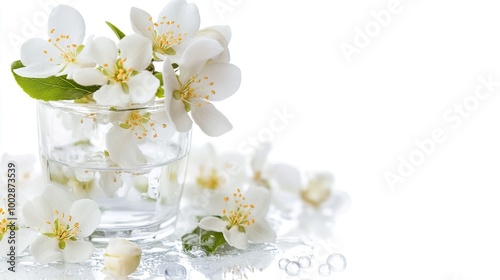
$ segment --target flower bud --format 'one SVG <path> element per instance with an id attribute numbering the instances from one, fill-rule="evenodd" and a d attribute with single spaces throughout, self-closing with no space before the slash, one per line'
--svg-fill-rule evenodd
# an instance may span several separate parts
<path id="1" fill-rule="evenodd" d="M 231 31 L 229 26 L 213 26 L 202 29 L 197 33 L 195 38 L 198 37 L 207 37 L 215 40 L 219 42 L 222 46 L 224 50 L 220 55 L 212 59 L 212 61 L 225 62 L 230 62 L 230 55 L 228 45 L 231 39 Z"/>
<path id="2" fill-rule="evenodd" d="M 128 241 L 124 239 L 112 238 L 114 239 L 110 239 L 109 243 L 105 250 L 104 259 L 104 266 L 103 272 L 108 275 L 117 278 L 123 278 L 131 274 L 136 270 L 140 263 L 142 251 L 137 245 Z"/>

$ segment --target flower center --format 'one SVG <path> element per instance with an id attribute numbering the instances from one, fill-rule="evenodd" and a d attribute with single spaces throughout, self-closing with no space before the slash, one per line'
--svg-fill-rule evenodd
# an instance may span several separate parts
<path id="1" fill-rule="evenodd" d="M 254 174 L 253 180 L 257 183 L 257 185 L 265 187 L 269 189 L 270 189 L 270 185 L 267 179 L 263 178 L 262 173 L 260 171 L 256 171 Z"/>
<path id="2" fill-rule="evenodd" d="M 175 90 L 173 93 L 173 98 L 176 100 L 181 100 L 184 104 L 186 112 L 190 112 L 192 104 L 198 107 L 201 107 L 203 99 L 209 101 L 211 95 L 215 95 L 217 91 L 209 88 L 214 86 L 214 82 L 210 80 L 208 76 L 204 75 L 201 79 L 197 75 L 193 75 L 180 90 Z"/>
<path id="3" fill-rule="evenodd" d="M 255 223 L 255 221 L 252 215 L 252 209 L 255 209 L 253 204 L 244 204 L 245 197 L 241 193 L 240 189 L 237 189 L 237 192 L 233 194 L 232 198 L 234 202 L 233 210 L 229 210 L 228 204 L 229 198 L 228 196 L 224 197 L 224 201 L 226 204 L 226 208 L 222 212 L 222 219 L 228 222 L 230 224 L 226 227 L 230 230 L 233 226 L 237 226 L 240 232 L 245 232 L 245 227 Z"/>
<path id="4" fill-rule="evenodd" d="M 120 127 L 124 129 L 128 129 L 132 130 L 137 138 L 141 140 L 149 134 L 147 133 L 153 132 L 153 138 L 157 138 L 158 136 L 155 126 L 158 124 L 152 121 L 151 120 L 150 113 L 148 112 L 142 115 L 138 112 L 132 112 L 125 121 L 119 124 Z M 162 128 L 166 128 L 167 124 L 165 123 L 161 123 Z"/>
<path id="5" fill-rule="evenodd" d="M 154 41 L 153 51 L 160 53 L 164 55 L 174 55 L 175 52 L 172 47 L 181 43 L 186 35 L 187 37 L 187 33 L 180 33 L 176 30 L 180 28 L 180 24 L 176 24 L 175 21 L 167 21 L 165 15 L 160 22 L 154 22 L 155 29 L 153 33 L 153 43 Z M 160 26 L 164 31 L 161 33 L 157 30 Z M 149 27 L 147 31 L 151 31 L 151 27 Z M 152 21 L 152 17 L 148 20 Z"/>
<path id="6" fill-rule="evenodd" d="M 126 58 L 122 59 L 118 59 L 114 67 L 114 72 L 112 75 L 108 75 L 111 82 L 120 83 L 124 83 L 128 82 L 133 72 L 133 68 L 125 69 L 124 66 L 124 62 L 126 62 Z"/>
<path id="7" fill-rule="evenodd" d="M 303 201 L 315 207 L 318 207 L 330 198 L 331 194 L 331 190 L 320 182 L 318 182 L 314 180 L 314 181 L 310 182 L 305 190 L 301 191 L 301 197 Z"/>
<path id="8" fill-rule="evenodd" d="M 77 235 L 80 231 L 78 222 L 73 222 L 71 214 L 67 216 L 63 213 L 61 213 L 55 209 L 54 214 L 56 215 L 56 219 L 53 222 L 47 221 L 45 222 L 52 226 L 52 232 L 46 233 L 43 234 L 47 236 L 53 238 L 57 238 L 59 241 L 59 247 L 62 251 L 66 245 L 66 241 L 69 240 L 75 241 Z"/>
<path id="9" fill-rule="evenodd" d="M 206 176 L 201 175 L 197 178 L 197 182 L 201 187 L 206 189 L 215 190 L 219 188 L 222 184 L 222 181 L 218 175 L 217 171 L 214 167 L 214 169 L 211 169 L 210 173 Z"/>
<path id="10" fill-rule="evenodd" d="M 74 63 L 78 60 L 76 58 L 83 48 L 83 46 L 79 46 L 71 41 L 70 35 L 61 35 L 54 40 L 48 38 L 48 42 L 53 44 L 60 52 L 60 56 L 66 64 Z M 43 50 L 43 54 L 47 55 L 49 54 L 47 50 Z M 50 56 L 48 61 L 53 62 L 54 58 Z M 50 32 L 52 34 L 56 31 L 53 27 Z"/>

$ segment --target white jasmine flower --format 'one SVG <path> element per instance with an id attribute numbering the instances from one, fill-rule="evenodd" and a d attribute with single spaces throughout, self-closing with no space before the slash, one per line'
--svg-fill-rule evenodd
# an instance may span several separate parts
<path id="1" fill-rule="evenodd" d="M 33 178 L 35 170 L 35 166 L 37 163 L 37 158 L 33 155 L 29 154 L 21 155 L 17 155 L 5 153 L 0 157 L 0 162 L 1 166 L 6 166 L 10 163 L 14 163 L 16 166 L 16 183 L 26 182 Z M 2 174 L 2 180 L 7 180 L 8 176 L 7 169 L 4 169 Z"/>
<path id="2" fill-rule="evenodd" d="M 109 156 L 113 162 L 124 168 L 132 168 L 142 164 L 161 161 L 166 157 L 168 152 L 166 148 L 168 140 L 172 137 L 175 132 L 174 126 L 169 123 L 168 118 L 165 112 L 154 113 L 137 111 L 123 112 L 113 114 L 114 124 L 109 130 L 106 135 L 106 145 Z"/>
<path id="3" fill-rule="evenodd" d="M 25 67 L 14 70 L 16 74 L 24 77 L 37 78 L 44 78 L 55 75 L 68 75 L 68 79 L 72 79 L 72 75 L 75 70 L 84 67 L 90 67 L 94 65 L 91 61 L 82 54 L 83 47 L 82 43 L 85 36 L 85 26 L 84 19 L 78 11 L 71 7 L 64 5 L 59 5 L 50 12 L 48 23 L 49 30 L 48 34 L 49 38 L 48 41 L 38 38 L 33 38 L 26 41 L 21 48 L 21 61 Z"/>
<path id="4" fill-rule="evenodd" d="M 303 175 L 299 170 L 294 167 L 287 165 L 275 165 L 271 174 L 273 189 L 273 204 L 278 212 L 286 219 L 297 221 L 296 227 L 291 229 L 288 234 L 318 238 L 330 238 L 338 214 L 346 210 L 350 203 L 350 198 L 346 193 L 334 188 L 334 178 L 332 173 L 328 171 L 320 171 L 310 172 L 305 179 Z M 289 179 L 295 177 L 294 181 Z"/>
<path id="5" fill-rule="evenodd" d="M 160 13 L 156 22 L 153 22 L 153 17 L 145 11 L 135 7 L 131 9 L 130 17 L 134 32 L 143 35 L 152 41 L 152 49 L 155 60 L 164 60 L 167 56 L 171 56 L 175 62 L 175 57 L 180 57 L 182 50 L 185 41 L 194 36 L 199 29 L 200 25 L 200 18 L 198 9 L 196 5 L 192 3 L 188 4 L 185 0 L 172 0 L 166 5 Z"/>
<path id="6" fill-rule="evenodd" d="M 3 197 L 0 201 L 0 256 L 5 257 L 10 251 L 12 245 L 15 245 L 16 251 L 15 250 L 16 255 L 20 255 L 29 245 L 31 241 L 35 238 L 37 234 L 34 230 L 26 228 L 21 224 L 22 222 L 21 215 L 17 214 L 18 208 L 14 209 L 14 212 L 10 212 L 8 208 L 7 195 L 2 194 L 0 197 Z M 18 218 L 14 220 L 9 220 L 9 218 L 14 218 Z M 12 236 L 11 231 L 15 231 Z M 13 238 L 15 238 L 15 244 L 14 242 Z"/>
<path id="7" fill-rule="evenodd" d="M 179 68 L 179 76 L 176 75 L 173 69 L 166 60 L 163 73 L 165 89 L 166 109 L 177 130 L 183 132 L 188 131 L 191 127 L 193 122 L 189 116 L 189 111 L 195 123 L 200 127 L 203 132 L 209 136 L 219 136 L 227 132 L 232 129 L 232 125 L 225 116 L 212 105 L 211 101 L 221 101 L 231 96 L 236 92 L 240 85 L 241 79 L 241 73 L 238 67 L 228 63 L 222 62 L 211 62 L 207 63 L 210 59 L 220 55 L 224 49 L 217 41 L 207 38 L 201 38 L 192 42 L 187 48 L 183 55 Z"/>
<path id="8" fill-rule="evenodd" d="M 44 185 L 44 177 L 40 169 L 40 166 L 37 157 L 31 154 L 13 154 L 3 153 L 0 159 L 0 166 L 3 166 L 7 167 L 9 163 L 15 163 L 16 174 L 15 183 L 17 190 L 22 192 L 23 194 L 16 197 L 16 207 L 18 211 L 20 211 L 25 202 L 40 193 L 40 185 Z M 6 168 L 0 175 L 0 183 L 7 187 L 9 176 L 8 170 Z M 8 189 L 5 186 L 4 190 Z"/>
<path id="9" fill-rule="evenodd" d="M 97 129 L 98 125 L 98 121 L 100 122 L 103 120 L 97 118 L 96 114 L 92 113 L 83 115 L 77 115 L 72 112 L 68 112 L 63 111 L 57 112 L 57 116 L 61 121 L 63 126 L 66 130 L 71 132 L 71 136 L 75 143 L 78 142 L 83 143 L 88 142 L 93 132 Z"/>
<path id="10" fill-rule="evenodd" d="M 101 171 L 100 174 L 99 185 L 100 183 L 101 188 L 108 197 L 113 197 L 120 188 L 122 188 L 124 183 L 121 176 L 121 172 L 117 171 Z"/>
<path id="11" fill-rule="evenodd" d="M 270 198 L 269 191 L 265 188 L 256 186 L 252 186 L 244 195 L 239 188 L 234 193 L 223 196 L 216 196 L 211 202 L 208 207 L 209 212 L 215 216 L 204 217 L 198 224 L 200 228 L 223 233 L 224 237 L 228 244 L 239 249 L 246 249 L 249 245 L 248 241 L 259 243 L 273 242 L 276 238 L 276 234 L 265 219 L 270 203 Z"/>
<path id="12" fill-rule="evenodd" d="M 48 186 L 41 195 L 27 202 L 23 208 L 23 215 L 25 219 L 26 226 L 37 229 L 41 234 L 33 240 L 30 246 L 31 253 L 36 260 L 41 263 L 48 263 L 62 259 L 66 262 L 71 263 L 76 263 L 84 261 L 91 257 L 94 248 L 91 242 L 81 240 L 91 235 L 100 223 L 101 213 L 98 206 L 93 200 L 87 199 L 74 200 L 71 194 L 55 186 Z"/>
<path id="13" fill-rule="evenodd" d="M 332 194 L 333 179 L 333 174 L 329 172 L 316 172 L 309 180 L 305 188 L 301 192 L 301 197 L 303 201 L 315 207 L 319 207 L 320 206 L 329 199 Z"/>
<path id="14" fill-rule="evenodd" d="M 209 201 L 209 198 L 213 196 L 217 193 L 233 186 L 238 186 L 243 184 L 248 178 L 245 171 L 245 159 L 240 154 L 228 152 L 223 153 L 217 151 L 212 144 L 208 143 L 203 146 L 192 148 L 189 161 L 186 177 L 184 196 L 191 205 L 199 209 L 203 209 Z"/>
<path id="15" fill-rule="evenodd" d="M 265 187 L 270 188 L 269 183 L 267 178 L 268 176 L 267 172 L 268 162 L 268 156 L 271 150 L 272 146 L 270 142 L 265 142 L 260 145 L 256 148 L 255 152 L 252 158 L 251 157 L 250 165 L 252 173 L 252 178 L 255 184 Z"/>
<path id="16" fill-rule="evenodd" d="M 103 37 L 96 38 L 87 45 L 89 57 L 97 63 L 98 68 L 86 68 L 75 71 L 73 78 L 78 83 L 85 86 L 94 85 L 103 86 L 92 95 L 98 104 L 113 106 L 125 106 L 129 104 L 143 104 L 149 102 L 154 99 L 157 90 L 160 84 L 159 80 L 153 76 L 151 72 L 144 70 L 151 64 L 151 42 L 146 38 L 137 34 L 133 34 L 122 39 L 117 46 L 111 39 Z"/>
<path id="17" fill-rule="evenodd" d="M 104 257 L 104 266 L 103 273 L 118 279 L 125 278 L 136 270 L 140 263 L 142 251 L 137 245 L 128 241 L 124 239 L 113 238 L 109 240 L 109 243 L 105 250 Z"/>

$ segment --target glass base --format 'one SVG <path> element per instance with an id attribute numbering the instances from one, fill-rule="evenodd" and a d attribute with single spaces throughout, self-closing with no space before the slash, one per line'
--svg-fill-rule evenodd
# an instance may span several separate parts
<path id="1" fill-rule="evenodd" d="M 110 238 L 123 238 L 135 243 L 142 244 L 166 240 L 175 233 L 176 217 L 172 218 L 159 224 L 154 224 L 146 226 L 120 229 L 116 228 L 112 229 L 98 227 L 88 239 L 90 241 L 95 244 L 98 243 L 108 244 Z M 127 215 L 127 213 L 123 211 L 122 215 Z"/>
<path id="2" fill-rule="evenodd" d="M 182 192 L 184 174 L 187 162 L 187 156 L 161 166 L 129 170 L 110 168 L 98 168 L 88 165 L 70 165 L 52 160 L 42 159 L 48 182 L 55 186 L 50 187 L 60 187 L 74 194 L 76 199 L 89 198 L 97 203 L 101 211 L 101 219 L 100 224 L 88 240 L 94 243 L 108 243 L 110 238 L 123 238 L 139 244 L 161 241 L 174 233 L 177 219 L 180 200 Z"/>

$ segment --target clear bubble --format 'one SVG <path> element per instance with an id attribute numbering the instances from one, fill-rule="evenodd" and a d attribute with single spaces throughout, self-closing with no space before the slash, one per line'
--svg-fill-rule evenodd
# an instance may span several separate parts
<path id="1" fill-rule="evenodd" d="M 321 264 L 318 269 L 319 274 L 322 276 L 329 276 L 331 272 L 330 267 L 328 264 Z"/>
<path id="2" fill-rule="evenodd" d="M 186 269 L 183 265 L 172 263 L 174 264 L 168 264 L 165 269 L 165 273 L 166 279 L 173 280 L 177 280 L 186 279 L 187 275 L 187 273 Z"/>
<path id="3" fill-rule="evenodd" d="M 326 263 L 329 265 L 331 271 L 338 272 L 344 271 L 346 267 L 346 261 L 345 257 L 341 254 L 331 254 L 327 259 Z"/>
<path id="4" fill-rule="evenodd" d="M 285 272 L 289 275 L 291 276 L 295 276 L 299 275 L 300 271 L 300 267 L 298 262 L 294 261 L 290 261 L 286 266 L 285 268 Z"/>
<path id="5" fill-rule="evenodd" d="M 311 267 L 311 260 L 310 258 L 306 256 L 301 256 L 303 257 L 299 257 L 298 261 L 300 268 L 307 268 Z"/>
<path id="6" fill-rule="evenodd" d="M 285 269 L 286 265 L 290 262 L 287 258 L 281 258 L 278 263 L 280 269 Z"/>

